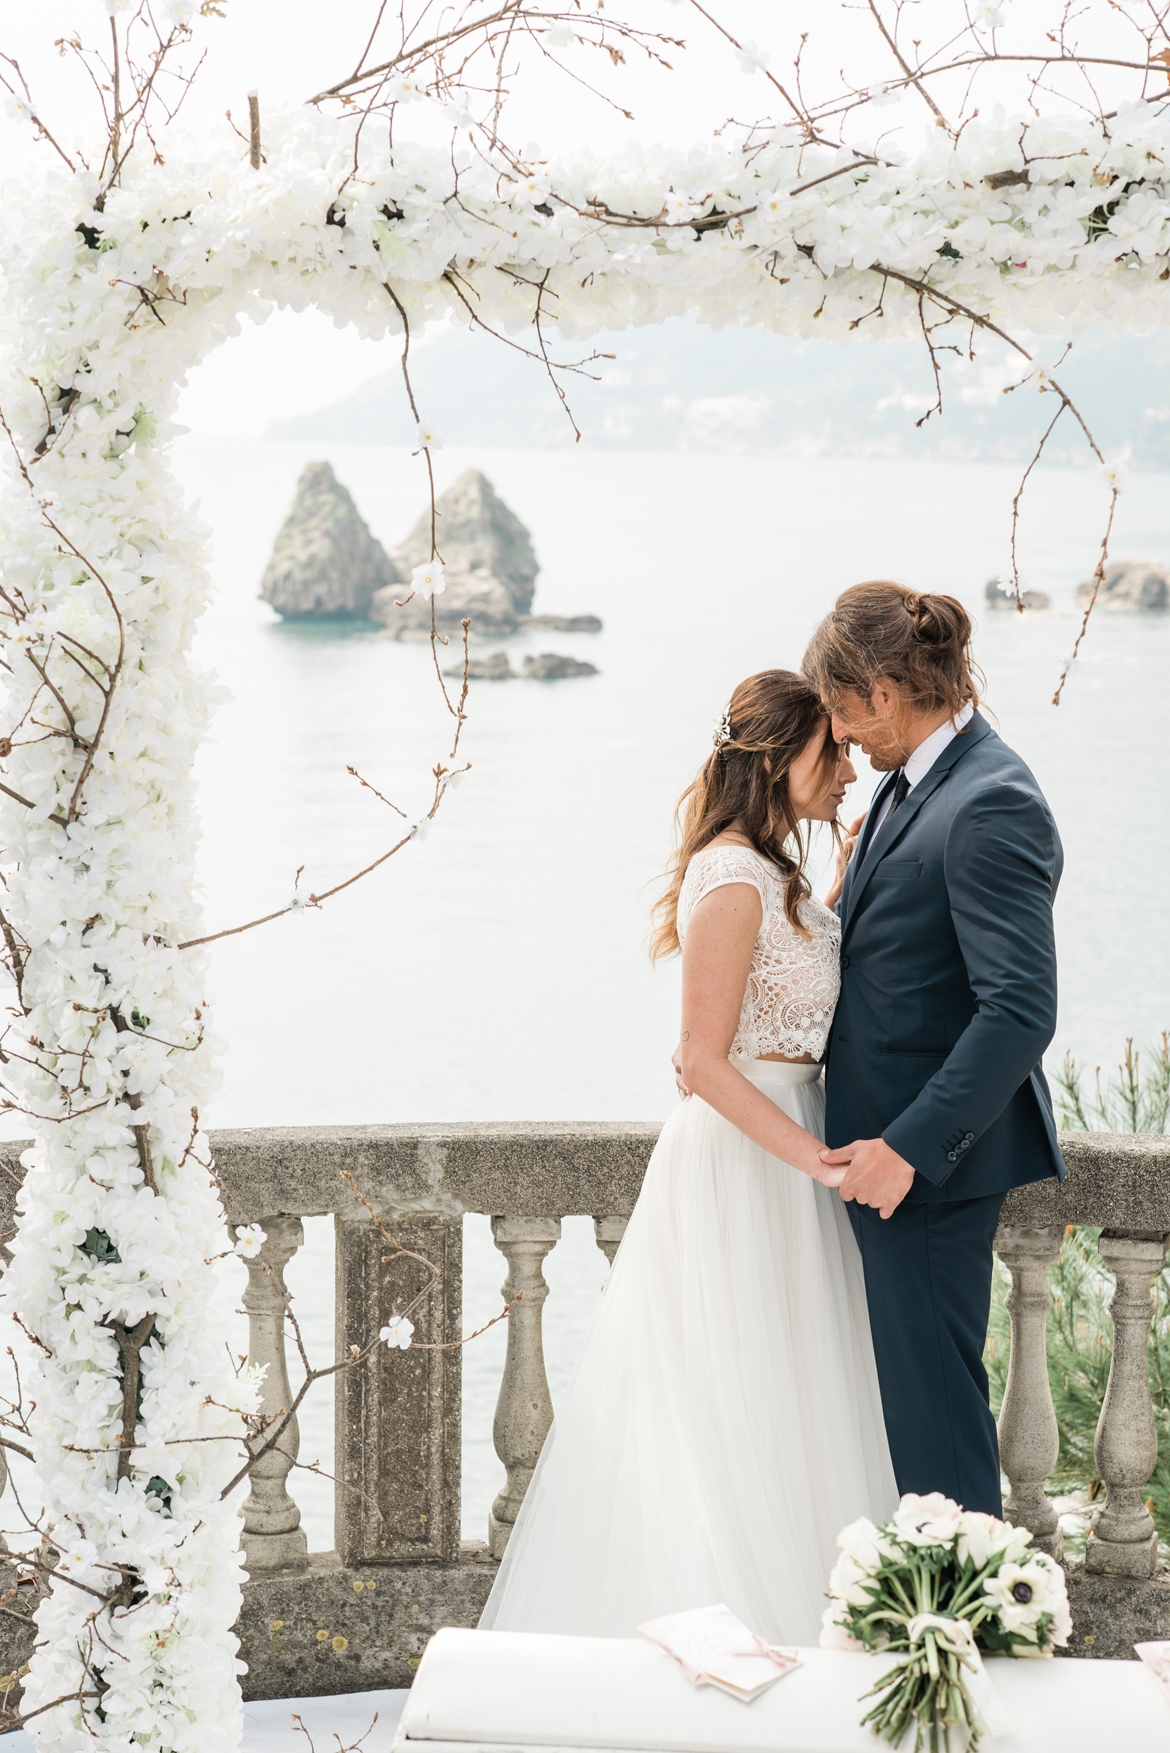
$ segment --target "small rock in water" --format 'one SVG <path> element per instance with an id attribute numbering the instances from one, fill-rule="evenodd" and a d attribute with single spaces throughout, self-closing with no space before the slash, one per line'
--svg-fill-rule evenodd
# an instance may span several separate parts
<path id="1" fill-rule="evenodd" d="M 1009 588 L 1005 590 L 1004 583 L 998 576 L 987 581 L 985 592 L 986 607 L 994 611 L 1009 610 L 1017 613 L 1017 601 L 1014 589 Z M 1021 590 L 1020 599 L 1025 609 L 1038 611 L 1050 608 L 1050 598 L 1043 592 L 1032 590 Z"/>
<path id="2" fill-rule="evenodd" d="M 1170 609 L 1170 571 L 1154 562 L 1123 560 L 1107 564 L 1097 600 L 1096 608 L 1121 612 L 1165 612 Z M 1092 598 L 1094 587 L 1093 579 L 1078 586 L 1076 597 L 1078 606 L 1085 607 Z"/>
<path id="3" fill-rule="evenodd" d="M 523 674 L 527 679 L 547 680 L 599 674 L 596 665 L 557 653 L 543 653 L 537 656 L 526 656 L 523 661 Z"/>
<path id="4" fill-rule="evenodd" d="M 598 616 L 589 614 L 573 616 L 547 615 L 527 615 L 521 619 L 520 625 L 523 630 L 538 629 L 577 633 L 598 633 L 602 631 L 602 622 Z"/>
<path id="5" fill-rule="evenodd" d="M 519 673 L 511 668 L 508 653 L 498 650 L 486 658 L 469 660 L 467 666 L 468 680 L 492 680 L 517 679 Z M 461 680 L 464 673 L 462 665 L 449 667 L 443 671 L 445 676 Z"/>
<path id="6" fill-rule="evenodd" d="M 260 596 L 287 620 L 368 620 L 376 591 L 401 592 L 402 577 L 360 515 L 348 490 L 337 481 L 329 462 L 307 463 L 300 477 L 290 511 L 278 535 L 262 580 Z"/>

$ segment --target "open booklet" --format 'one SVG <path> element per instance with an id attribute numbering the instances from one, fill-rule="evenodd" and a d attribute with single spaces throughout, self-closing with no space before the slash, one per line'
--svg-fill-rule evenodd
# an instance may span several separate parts
<path id="1" fill-rule="evenodd" d="M 671 1657 L 694 1686 L 711 1685 L 746 1703 L 752 1702 L 770 1686 L 801 1664 L 796 1651 L 771 1646 L 751 1631 L 723 1604 L 672 1614 L 637 1627 L 641 1634 Z"/>

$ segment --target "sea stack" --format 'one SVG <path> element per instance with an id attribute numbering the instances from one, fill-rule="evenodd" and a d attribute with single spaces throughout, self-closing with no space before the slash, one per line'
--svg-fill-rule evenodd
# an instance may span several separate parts
<path id="1" fill-rule="evenodd" d="M 1097 609 L 1118 612 L 1165 612 L 1170 609 L 1170 571 L 1154 562 L 1123 560 L 1107 564 L 1096 604 Z M 1077 606 L 1084 607 L 1093 599 L 1094 581 L 1089 580 L 1078 587 L 1076 598 Z"/>
<path id="2" fill-rule="evenodd" d="M 1018 612 L 1016 593 L 1010 584 L 1005 587 L 1005 583 L 998 576 L 987 581 L 985 592 L 985 602 L 987 609 L 997 612 L 1005 611 Z M 1034 590 L 1020 590 L 1020 603 L 1025 610 L 1043 611 L 1050 607 L 1050 600 L 1046 593 Z"/>
<path id="3" fill-rule="evenodd" d="M 269 563 L 263 576 L 260 595 L 286 620 L 369 620 L 372 600 L 378 591 L 402 594 L 400 573 L 362 519 L 348 490 L 338 482 L 328 461 L 307 463 L 300 477 L 290 512 L 277 536 Z"/>
<path id="4" fill-rule="evenodd" d="M 478 470 L 469 469 L 437 500 L 437 546 L 445 565 L 445 590 L 434 599 L 435 620 L 440 630 L 457 631 L 463 618 L 471 618 L 473 634 L 506 635 L 515 632 L 531 608 L 539 568 L 528 529 L 497 495 L 489 480 Z M 431 600 L 417 597 L 402 609 L 394 604 L 402 589 L 383 589 L 372 603 L 372 618 L 383 622 L 392 637 L 415 638 L 428 636 L 431 625 Z M 431 559 L 431 514 L 427 508 L 405 541 L 391 553 L 391 559 L 403 580 L 408 580 L 414 567 Z"/>

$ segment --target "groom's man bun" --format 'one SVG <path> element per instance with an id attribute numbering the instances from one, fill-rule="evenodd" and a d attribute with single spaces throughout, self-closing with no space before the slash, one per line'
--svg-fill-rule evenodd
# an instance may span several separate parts
<path id="1" fill-rule="evenodd" d="M 946 707 L 954 714 L 969 702 L 978 706 L 980 676 L 970 655 L 971 621 L 960 601 L 946 594 L 914 591 L 890 580 L 873 580 L 846 589 L 814 633 L 803 660 L 803 672 L 830 710 L 848 690 L 868 701 L 879 676 L 893 680 L 916 709 L 931 711 Z"/>

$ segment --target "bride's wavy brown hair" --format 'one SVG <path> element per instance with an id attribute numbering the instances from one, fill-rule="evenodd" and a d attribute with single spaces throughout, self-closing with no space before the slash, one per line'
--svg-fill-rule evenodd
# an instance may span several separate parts
<path id="1" fill-rule="evenodd" d="M 734 691 L 713 751 L 679 801 L 676 811 L 677 849 L 668 869 L 668 885 L 653 909 L 656 921 L 649 948 L 654 960 L 678 950 L 677 910 L 680 892 L 691 859 L 720 833 L 737 822 L 756 851 L 778 868 L 784 879 L 784 908 L 789 920 L 801 935 L 808 935 L 798 916 L 799 906 L 812 892 L 804 870 L 807 846 L 789 799 L 789 769 L 819 730 L 824 736 L 823 773 L 827 790 L 841 756 L 819 696 L 803 676 L 786 670 L 767 670 L 746 679 Z"/>

